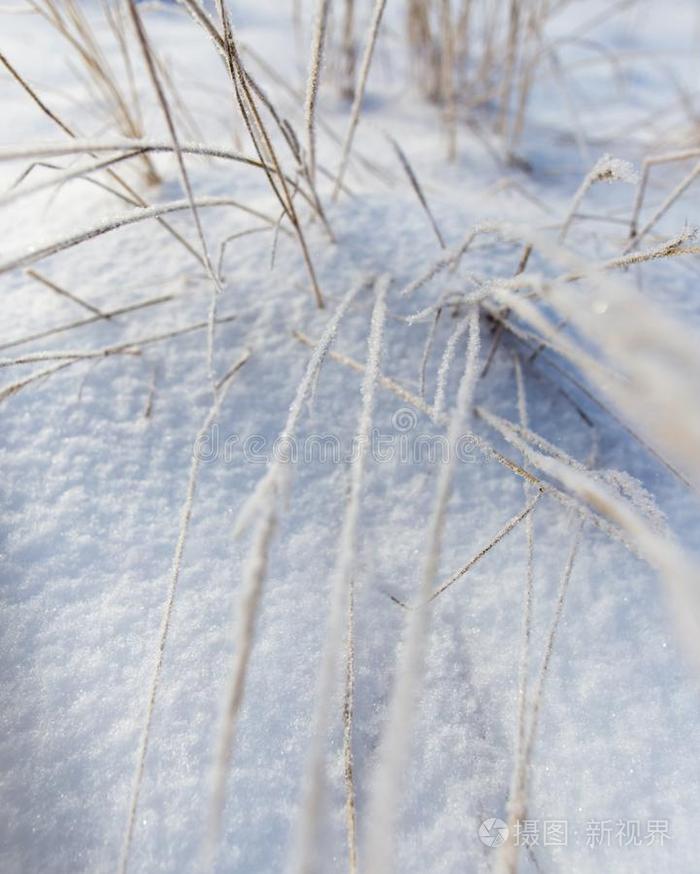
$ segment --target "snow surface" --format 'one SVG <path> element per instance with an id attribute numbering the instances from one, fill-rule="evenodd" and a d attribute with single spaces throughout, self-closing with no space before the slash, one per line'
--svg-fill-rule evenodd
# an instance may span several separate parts
<path id="1" fill-rule="evenodd" d="M 0 871 L 114 872 L 122 844 L 163 609 L 195 436 L 211 405 L 205 330 L 143 347 L 143 353 L 75 364 L 4 399 L 1 434 Z M 582 45 L 568 48 L 582 124 L 590 134 L 590 163 L 579 154 L 556 82 L 547 79 L 535 93 L 523 149 L 531 174 L 503 167 L 477 137 L 460 128 L 458 163 L 448 167 L 437 111 L 421 103 L 400 74 L 401 4 L 391 4 L 355 146 L 394 178 L 391 186 L 356 168 L 347 180 L 355 194 L 329 209 L 338 245 L 329 245 L 319 224 L 309 226 L 310 247 L 330 310 L 363 275 L 392 274 L 381 371 L 417 393 L 427 324 L 399 319 L 434 302 L 434 285 L 405 300 L 396 295 L 440 255 L 440 249 L 383 133 L 390 130 L 413 163 L 450 247 L 476 222 L 497 219 L 549 226 L 561 220 L 582 179 L 604 152 L 638 166 L 646 153 L 686 142 L 677 83 L 697 84 L 700 16 L 693 0 L 649 0 L 595 29 L 595 39 L 627 60 L 619 93 Z M 621 544 L 587 524 L 574 569 L 545 690 L 531 776 L 529 818 L 569 821 L 569 845 L 523 852 L 520 871 L 696 872 L 696 820 L 700 799 L 700 682 L 655 573 Z M 219 315 L 236 317 L 216 328 L 215 364 L 221 376 L 247 348 L 253 355 L 236 377 L 211 436 L 212 456 L 201 467 L 147 756 L 129 871 L 195 871 L 206 831 L 213 755 L 236 641 L 233 635 L 250 535 L 233 537 L 235 517 L 260 480 L 310 355 L 293 330 L 318 339 L 329 315 L 315 310 L 298 246 L 283 234 L 270 267 L 271 233 L 238 238 L 227 251 Z M 505 818 L 514 754 L 519 642 L 527 555 L 522 525 L 433 603 L 425 670 L 401 792 L 395 871 L 488 872 L 496 856 L 477 838 L 478 823 L 491 816 Z M 229 779 L 218 871 L 285 871 L 295 844 L 329 598 L 351 474 L 347 458 L 296 464 L 273 542 Z M 109 310 L 168 293 L 172 301 L 28 343 L 20 339 L 90 315 L 17 270 L 2 275 L 2 357 L 56 349 L 99 349 L 206 321 L 211 288 L 200 267 L 153 221 L 123 228 L 35 265 L 56 283 Z M 388 595 L 410 603 L 418 592 L 439 467 L 420 459 L 367 462 L 355 558 L 355 707 L 353 743 L 360 843 L 407 615 Z M 223 68 L 207 41 L 180 9 L 160 6 L 145 14 L 149 32 L 172 67 L 207 142 L 246 143 L 241 122 L 232 130 L 232 105 Z M 480 549 L 525 502 L 521 480 L 476 450 L 456 470 L 437 579 L 445 579 Z M 0 14 L 0 46 L 53 107 L 93 140 L 105 133 L 105 120 L 73 75 L 55 35 L 15 5 Z M 124 211 L 124 206 L 93 185 L 76 181 L 0 210 L 1 259 Z M 578 394 L 601 440 L 596 466 L 630 473 L 650 491 L 678 541 L 700 551 L 698 500 L 610 418 Z M 537 675 L 575 525 L 558 503 L 545 495 L 534 513 L 535 589 L 530 678 Z M 349 450 L 361 407 L 361 376 L 328 357 L 302 417 L 299 437 L 332 434 Z M 525 371 L 530 426 L 583 463 L 592 438 L 566 396 L 555 390 L 545 355 Z M 295 50 L 289 4 L 243 0 L 231 5 L 238 32 L 297 88 L 306 62 Z M 639 268 L 643 292 L 700 331 L 697 259 Z M 329 789 L 322 823 L 329 852 L 324 870 L 346 869 L 340 696 L 331 708 Z M 275 214 L 263 177 L 234 164 L 187 160 L 197 194 L 228 195 Z M 60 140 L 60 134 L 6 75 L 1 76 L 2 146 Z M 585 841 L 588 821 L 668 820 L 672 837 L 662 846 L 590 848 Z M 440 430 L 395 395 L 378 386 L 373 425 L 381 434 L 405 441 Z M 475 402 L 517 421 L 512 341 L 504 340 Z M 341 323 L 335 349 L 364 362 L 373 296 L 365 288 Z M 634 188 L 614 181 L 586 194 L 586 212 L 629 216 Z M 513 274 L 519 253 L 505 245 L 476 247 L 463 272 Z M 230 209 L 201 211 L 213 253 L 226 237 L 255 223 Z M 621 242 L 625 228 L 581 221 L 570 232 L 582 247 L 608 258 L 610 233 Z M 455 322 L 446 314 L 439 322 L 426 374 L 429 399 Z M 566 5 L 553 22 L 553 35 L 568 33 L 604 5 L 580 1 Z M 669 236 L 700 217 L 692 191 L 663 220 Z M 150 197 L 160 202 L 182 197 L 174 161 L 155 158 L 166 181 Z M 327 87 L 318 111 L 340 133 L 348 110 Z M 654 174 L 649 198 L 656 205 L 680 177 L 674 167 Z M 300 105 L 261 72 L 261 80 L 296 124 Z M 149 136 L 164 137 L 161 119 L 142 75 Z M 446 384 L 447 405 L 453 405 L 464 352 L 463 336 Z M 338 145 L 320 133 L 319 162 L 334 169 Z M 28 162 L 0 163 L 2 188 L 13 184 Z M 47 365 L 42 363 L 6 368 L 2 386 Z M 184 212 L 171 221 L 194 241 L 191 217 Z M 483 321 L 482 357 L 491 343 Z M 506 174 L 522 187 L 498 186 Z"/>

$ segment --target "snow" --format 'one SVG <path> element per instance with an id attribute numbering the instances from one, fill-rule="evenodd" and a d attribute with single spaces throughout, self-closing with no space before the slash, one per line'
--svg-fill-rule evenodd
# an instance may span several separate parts
<path id="1" fill-rule="evenodd" d="M 407 737 L 391 716 L 398 669 L 407 659 L 407 614 L 390 596 L 412 605 L 421 593 L 441 467 L 418 453 L 421 438 L 451 433 L 395 394 L 332 357 L 336 351 L 364 364 L 375 294 L 368 278 L 390 274 L 380 371 L 417 395 L 425 340 L 432 322 L 406 318 L 464 291 L 468 279 L 513 276 L 522 248 L 490 233 L 495 228 L 554 228 L 601 153 L 616 155 L 605 167 L 628 183 L 646 155 L 687 141 L 675 83 L 697 84 L 697 4 L 647 0 L 599 25 L 594 38 L 630 61 L 622 90 L 614 93 L 599 66 L 581 64 L 574 85 L 582 126 L 591 136 L 589 164 L 580 155 L 554 78 L 536 90 L 522 150 L 533 172 L 504 167 L 467 128 L 460 128 L 458 162 L 448 166 L 437 112 L 402 84 L 401 5 L 389 3 L 354 148 L 389 172 L 391 186 L 350 164 L 346 181 L 355 194 L 330 207 L 331 182 L 321 188 L 338 244 L 332 247 L 318 221 L 305 231 L 328 309 L 317 311 L 297 243 L 282 232 L 271 266 L 272 230 L 237 238 L 226 249 L 218 318 L 213 368 L 220 379 L 247 349 L 251 356 L 232 380 L 199 470 L 154 711 L 130 854 L 129 872 L 186 872 L 199 866 L 207 834 L 224 705 L 241 652 L 242 594 L 260 568 L 260 537 L 269 540 L 241 707 L 227 770 L 217 871 L 283 871 L 292 864 L 315 729 L 327 766 L 325 803 L 315 824 L 327 871 L 346 868 L 340 681 L 318 721 L 319 678 L 336 573 L 348 571 L 343 525 L 351 488 L 359 501 L 353 556 L 355 683 L 353 746 L 360 861 L 382 837 L 367 830 L 394 816 L 393 868 L 402 872 L 491 871 L 498 855 L 476 836 L 483 819 L 506 816 L 517 741 L 518 670 L 527 557 L 526 527 L 519 525 L 416 619 L 426 624 L 423 670 L 415 674 Z M 118 870 L 195 439 L 212 405 L 206 329 L 212 286 L 202 267 L 152 220 L 104 234 L 31 265 L 54 282 L 106 312 L 168 294 L 163 303 L 28 342 L 21 338 L 92 317 L 18 268 L 2 273 L 2 359 L 59 350 L 98 350 L 202 323 L 197 330 L 144 346 L 141 354 L 80 361 L 3 399 L 0 444 L 2 526 L 0 538 L 0 867 L 3 872 Z M 528 797 L 528 819 L 568 821 L 569 843 L 521 852 L 520 871 L 696 872 L 695 812 L 700 800 L 700 685 L 693 648 L 684 637 L 673 592 L 647 563 L 599 527 L 585 523 L 544 687 Z M 525 369 L 528 427 L 545 439 L 523 459 L 523 436 L 508 441 L 474 417 L 476 435 L 537 475 L 537 463 L 605 496 L 640 521 L 641 552 L 653 550 L 669 530 L 692 562 L 700 550 L 698 498 L 609 416 L 568 383 L 542 355 Z M 456 466 L 431 591 L 479 552 L 527 502 L 520 477 L 474 447 Z M 176 6 L 144 4 L 147 31 L 172 68 L 207 143 L 248 150 L 220 60 L 186 14 Z M 0 48 L 86 140 L 117 137 L 73 73 L 54 34 L 13 5 L 0 11 Z M 1 264 L 125 213 L 125 206 L 96 186 L 75 180 L 0 208 Z M 529 681 L 535 687 L 578 520 L 547 493 L 533 510 L 534 584 Z M 251 64 L 266 89 L 301 130 L 305 57 L 298 58 L 288 3 L 242 0 L 230 6 L 239 38 L 265 56 L 302 98 L 297 101 Z M 683 324 L 691 340 L 700 330 L 696 258 L 649 263 L 628 272 L 641 297 Z M 467 324 L 447 305 L 438 321 L 426 371 L 426 400 L 452 416 L 465 364 Z M 278 207 L 256 169 L 189 156 L 187 166 L 197 198 L 232 198 L 277 217 Z M 1 75 L 0 94 L 6 120 L 0 148 L 66 141 L 8 76 Z M 475 404 L 512 423 L 520 419 L 511 338 L 506 337 L 475 392 Z M 667 820 L 672 837 L 662 846 L 587 846 L 587 822 Z M 627 227 L 574 220 L 566 238 L 573 249 L 603 260 L 619 255 Z M 273 450 L 280 433 L 304 447 L 321 434 L 337 437 L 341 459 L 279 465 Z M 222 240 L 261 222 L 219 205 L 199 213 L 215 266 Z M 582 212 L 630 217 L 634 187 L 596 184 L 585 193 Z M 388 796 L 401 799 L 395 812 L 374 808 L 383 752 L 394 738 L 407 746 Z M 412 163 L 448 248 L 444 254 L 384 132 L 390 132 Z M 393 442 L 388 461 L 369 451 L 360 481 L 350 451 L 371 412 L 371 432 Z M 661 221 L 665 240 L 700 219 L 692 188 Z M 606 4 L 576 2 L 565 5 L 552 22 L 552 35 L 566 35 Z M 156 155 L 165 182 L 147 195 L 156 204 L 182 200 L 176 160 Z M 317 111 L 343 139 L 349 109 L 322 83 Z M 588 474 L 550 455 L 550 443 L 585 466 L 593 438 L 568 396 L 595 422 L 599 452 Z M 653 171 L 647 216 L 690 167 Z M 167 138 L 142 70 L 138 73 L 149 140 Z M 318 165 L 337 170 L 341 147 L 318 129 Z M 51 364 L 39 361 L 2 368 L 2 388 Z M 28 161 L 0 161 L 0 191 L 15 183 Z M 315 358 L 293 331 L 317 341 L 327 332 L 329 349 Z M 169 219 L 194 243 L 192 219 L 186 208 Z M 653 360 L 649 376 L 683 367 L 680 345 L 677 361 Z M 636 343 L 632 321 L 615 341 L 620 351 Z M 591 58 L 580 45 L 559 50 L 571 62 Z M 482 364 L 491 342 L 491 326 L 481 317 Z M 259 497 L 282 469 L 287 488 Z M 24 185 L 50 178 L 51 171 L 37 167 Z M 664 60 L 653 68 L 643 59 L 656 50 Z M 691 397 L 696 373 L 678 387 Z"/>

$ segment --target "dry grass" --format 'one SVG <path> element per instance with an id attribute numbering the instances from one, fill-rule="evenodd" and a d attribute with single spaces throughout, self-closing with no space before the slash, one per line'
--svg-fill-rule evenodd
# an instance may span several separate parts
<path id="1" fill-rule="evenodd" d="M 354 98 L 347 130 L 343 144 L 339 167 L 333 192 L 333 200 L 337 199 L 341 190 L 348 165 L 356 131 L 358 126 L 370 70 L 386 4 L 386 0 L 375 0 L 364 52 L 361 61 L 357 84 L 354 90 Z"/>
<path id="2" fill-rule="evenodd" d="M 135 84 L 132 54 L 132 37 L 127 25 L 126 6 L 119 0 L 105 0 L 98 5 L 102 20 L 97 22 L 110 33 L 117 46 L 123 70 L 121 76 L 113 67 L 96 31 L 94 16 L 88 17 L 77 0 L 27 0 L 29 6 L 44 18 L 68 46 L 71 58 L 79 63 L 83 73 L 83 80 L 117 131 L 127 138 L 140 139 L 144 134 L 143 122 L 139 94 Z M 160 183 L 161 177 L 147 154 L 140 157 L 146 186 L 153 186 Z"/>
<path id="3" fill-rule="evenodd" d="M 121 136 L 81 137 L 4 54 L 0 61 L 33 103 L 69 141 L 0 150 L 0 160 L 80 159 L 74 166 L 54 169 L 49 180 L 28 180 L 30 166 L 13 189 L 0 195 L 2 209 L 46 189 L 89 179 L 129 204 L 129 210 L 15 255 L 3 255 L 0 274 L 25 267 L 31 280 L 89 313 L 88 317 L 0 344 L 2 351 L 174 300 L 169 294 L 106 311 L 31 265 L 137 222 L 156 220 L 205 267 L 213 292 L 208 321 L 95 349 L 70 348 L 22 353 L 0 360 L 0 369 L 53 363 L 0 389 L 0 401 L 78 363 L 118 355 L 137 355 L 143 346 L 206 329 L 213 401 L 199 434 L 211 425 L 246 354 L 220 379 L 214 374 L 215 326 L 235 317 L 216 318 L 216 301 L 226 274 L 236 276 L 229 245 L 243 237 L 270 231 L 273 263 L 280 234 L 294 240 L 303 258 L 313 303 L 332 309 L 318 343 L 297 330 L 296 340 L 313 350 L 280 434 L 281 442 L 295 437 L 326 358 L 361 376 L 357 455 L 353 462 L 335 564 L 314 706 L 314 727 L 302 795 L 295 869 L 302 874 L 322 867 L 320 825 L 330 772 L 326 737 L 335 719 L 343 726 L 342 763 L 348 870 L 379 874 L 391 871 L 402 795 L 402 773 L 410 757 L 411 728 L 421 692 L 432 605 L 522 524 L 527 550 L 523 584 L 521 637 L 516 665 L 515 749 L 507 813 L 512 827 L 527 814 L 533 756 L 547 680 L 584 526 L 591 526 L 624 544 L 658 570 L 683 621 L 696 636 L 700 623 L 696 568 L 681 549 L 657 530 L 637 494 L 618 488 L 614 478 L 595 469 L 594 453 L 582 463 L 539 433 L 527 407 L 527 386 L 535 375 L 574 406 L 595 450 L 598 434 L 590 412 L 619 421 L 644 450 L 653 453 L 686 486 L 700 486 L 700 416 L 696 401 L 700 359 L 694 337 L 632 286 L 624 272 L 636 265 L 691 259 L 700 252 L 689 228 L 640 248 L 700 174 L 700 162 L 642 219 L 652 167 L 699 158 L 698 149 L 660 153 L 645 160 L 629 223 L 629 239 L 608 241 L 609 257 L 593 258 L 581 249 L 582 206 L 601 182 L 635 182 L 630 166 L 606 156 L 595 163 L 574 192 L 568 209 L 545 231 L 499 221 L 477 223 L 450 246 L 431 209 L 425 190 L 403 147 L 389 137 L 395 158 L 427 218 L 426 239 L 440 253 L 395 293 L 388 275 L 376 282 L 365 363 L 331 347 L 350 308 L 364 309 L 365 278 L 337 301 L 323 295 L 311 245 L 341 245 L 330 226 L 352 168 L 386 182 L 392 175 L 360 154 L 355 146 L 379 38 L 392 38 L 384 21 L 386 0 L 365 4 L 345 0 L 335 21 L 328 0 L 317 0 L 304 89 L 276 80 L 297 111 L 288 117 L 249 70 L 248 61 L 274 82 L 274 65 L 240 45 L 226 0 L 216 0 L 216 20 L 195 0 L 179 0 L 223 60 L 231 128 L 243 124 L 251 153 L 182 138 L 186 113 L 148 36 L 143 9 L 133 0 L 103 5 L 104 24 L 117 47 L 120 69 L 113 68 L 91 19 L 76 1 L 32 0 L 30 4 L 65 41 Z M 477 451 L 521 482 L 523 503 L 508 520 L 448 576 L 438 579 L 453 479 L 462 474 L 452 456 L 438 470 L 416 598 L 409 603 L 391 595 L 407 621 L 366 808 L 357 810 L 353 747 L 355 725 L 354 604 L 369 434 L 380 389 L 420 412 L 453 446 L 465 429 L 472 430 Z M 438 105 L 445 127 L 447 160 L 455 161 L 473 118 L 486 118 L 502 158 L 515 157 L 526 126 L 529 99 L 542 67 L 549 65 L 564 94 L 571 94 L 557 44 L 546 37 L 547 20 L 557 7 L 546 0 L 409 0 L 404 14 L 412 61 L 424 97 Z M 274 537 L 289 494 L 291 466 L 272 461 L 238 516 L 237 531 L 253 528 L 230 631 L 237 644 L 228 675 L 212 769 L 203 865 L 213 865 L 219 849 L 227 790 Z M 200 467 L 195 457 L 189 471 L 145 706 L 119 865 L 122 874 L 129 865 L 154 713 Z M 574 535 L 556 596 L 537 678 L 529 677 L 535 586 L 534 514 L 549 500 L 571 514 Z M 242 199 L 198 193 L 194 159 L 223 161 L 221 174 L 262 173 L 272 207 L 266 211 Z M 117 170 L 140 164 L 143 187 L 156 183 L 154 153 L 173 155 L 186 197 L 152 205 Z M 324 52 L 331 67 L 334 24 L 340 27 L 341 94 L 351 102 L 344 136 L 338 137 L 323 116 Z M 511 422 L 474 398 L 478 385 L 487 391 L 490 364 L 508 354 L 519 419 Z M 381 372 L 385 319 L 403 323 L 419 390 Z M 215 269 L 200 213 L 223 206 L 255 219 L 255 225 L 222 234 Z M 137 49 L 168 135 L 167 141 L 150 138 L 144 130 L 135 67 Z M 507 264 L 494 257 L 488 277 L 468 263 L 478 246 L 481 255 L 495 244 L 513 247 Z M 165 222 L 170 213 L 189 214 L 198 245 Z M 518 870 L 517 847 L 508 844 L 499 863 L 511 874 Z M 588 142 L 571 99 L 572 133 L 584 153 Z M 413 315 L 394 315 L 390 309 L 421 293 Z M 295 30 L 303 38 L 302 4 L 294 5 Z M 322 145 L 332 150 L 334 173 L 321 163 Z M 427 324 L 418 344 L 407 334 L 419 321 Z M 458 392 L 451 392 L 450 373 L 460 366 Z M 428 372 L 435 365 L 433 401 L 428 400 Z M 443 330 L 446 312 L 456 317 L 452 331 Z M 482 434 L 490 434 L 513 455 L 506 455 Z M 144 415 L 151 416 L 155 376 Z M 367 835 L 359 858 L 357 830 Z M 491 343 L 480 352 L 489 326 Z M 368 23 L 360 40 L 358 21 Z"/>
<path id="4" fill-rule="evenodd" d="M 315 118 L 319 87 L 330 4 L 329 0 L 318 0 L 318 5 L 307 83 L 307 90 L 305 104 L 305 114 L 307 138 L 307 153 L 310 179 L 315 182 L 316 174 L 316 149 Z"/>
<path id="5" fill-rule="evenodd" d="M 197 453 L 193 453 L 189 474 L 185 499 L 181 509 L 179 527 L 161 622 L 145 716 L 133 782 L 126 828 L 123 839 L 118 870 L 121 874 L 125 874 L 128 869 L 139 801 L 149 743 L 154 711 L 157 698 L 166 646 L 171 623 L 182 565 L 183 556 L 191 519 L 201 460 Z M 215 388 L 213 402 L 202 423 L 194 445 L 205 438 L 218 415 L 236 374 L 252 354 L 247 350 L 233 365 L 221 382 Z"/>
<path id="6" fill-rule="evenodd" d="M 370 795 L 366 825 L 366 856 L 364 867 L 369 874 L 381 874 L 391 868 L 395 841 L 394 834 L 398 819 L 403 774 L 410 752 L 410 728 L 415 717 L 417 698 L 422 679 L 430 615 L 427 608 L 409 612 L 386 724 L 380 745 L 375 777 Z M 441 465 L 438 473 L 434 504 L 428 527 L 428 535 L 419 591 L 420 601 L 426 601 L 431 597 L 433 582 L 438 570 L 448 506 L 456 464 L 456 455 L 453 451 Z M 473 396 L 477 380 L 480 342 L 479 308 L 473 304 L 465 318 L 468 328 L 467 354 L 454 409 L 448 424 L 448 445 L 454 447 L 471 417 Z"/>
<path id="7" fill-rule="evenodd" d="M 355 576 L 364 481 L 370 448 L 372 421 L 381 358 L 386 309 L 386 298 L 392 279 L 386 276 L 379 279 L 375 287 L 375 301 L 371 317 L 366 364 L 360 393 L 362 401 L 355 440 L 359 450 L 354 457 L 350 473 L 350 490 L 344 515 L 332 581 L 329 614 L 317 685 L 313 736 L 307 766 L 295 869 L 300 874 L 310 874 L 319 868 L 317 846 L 319 842 L 318 825 L 326 792 L 325 778 L 327 767 L 326 740 L 331 707 L 338 684 L 338 641 L 343 635 L 343 623 L 351 596 L 352 581 Z M 356 854 L 351 782 L 347 787 L 348 795 L 349 854 L 351 867 Z M 348 765 L 346 746 L 346 774 Z"/>
<path id="8" fill-rule="evenodd" d="M 459 112 L 471 113 L 489 108 L 494 129 L 502 139 L 504 154 L 511 155 L 515 152 L 524 127 L 529 96 L 543 58 L 541 39 L 550 4 L 545 0 L 528 3 L 514 0 L 409 0 L 406 13 L 408 41 L 415 58 L 416 81 L 425 97 L 443 107 L 447 134 L 447 158 L 452 161 L 455 156 L 456 117 Z"/>
<path id="9" fill-rule="evenodd" d="M 254 642 L 254 632 L 267 571 L 269 552 L 276 527 L 278 515 L 287 495 L 290 475 L 289 466 L 276 457 L 270 464 L 254 493 L 238 515 L 236 526 L 238 532 L 253 524 L 253 539 L 244 570 L 241 593 L 235 619 L 235 636 L 237 646 L 229 677 L 213 769 L 208 831 L 204 847 L 204 865 L 213 865 L 218 850 L 227 785 L 239 715 L 245 693 L 249 661 Z M 365 286 L 365 280 L 348 292 L 328 322 L 325 330 L 311 357 L 297 391 L 279 440 L 281 445 L 288 445 L 296 433 L 304 406 L 340 324 L 354 299 Z"/>

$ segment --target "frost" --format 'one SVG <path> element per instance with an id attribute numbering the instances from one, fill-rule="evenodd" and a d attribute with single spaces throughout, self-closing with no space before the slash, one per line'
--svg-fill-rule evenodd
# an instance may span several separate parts
<path id="1" fill-rule="evenodd" d="M 608 182 L 619 181 L 634 185 L 639 182 L 639 175 L 632 163 L 607 155 L 605 155 L 597 161 L 590 174 L 592 181 L 603 181 Z"/>

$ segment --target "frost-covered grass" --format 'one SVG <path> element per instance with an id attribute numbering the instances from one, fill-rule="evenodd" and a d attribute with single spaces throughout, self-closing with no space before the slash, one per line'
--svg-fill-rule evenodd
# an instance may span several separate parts
<path id="1" fill-rule="evenodd" d="M 700 464 L 698 253 L 694 194 L 700 145 L 695 109 L 700 19 L 694 2 L 680 0 L 672 17 L 658 0 L 610 3 L 497 0 L 158 2 L 21 1 L 0 7 L 0 91 L 6 123 L 0 143 L 2 502 L 0 865 L 3 871 L 461 871 L 694 872 L 694 814 L 699 800 Z M 509 830 L 502 846 L 487 846 L 478 826 L 495 817 Z"/>

